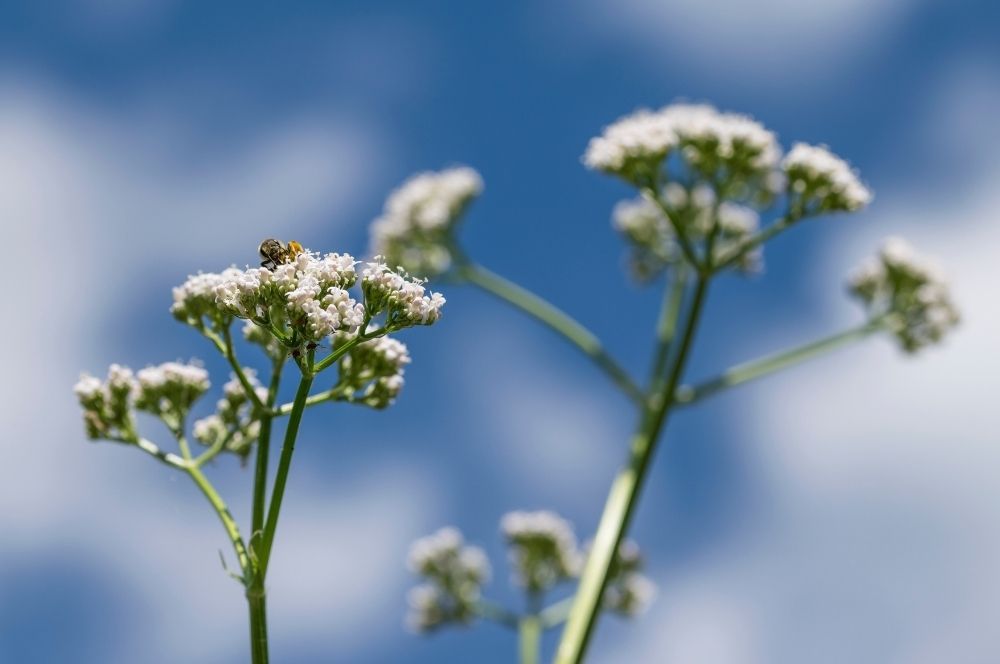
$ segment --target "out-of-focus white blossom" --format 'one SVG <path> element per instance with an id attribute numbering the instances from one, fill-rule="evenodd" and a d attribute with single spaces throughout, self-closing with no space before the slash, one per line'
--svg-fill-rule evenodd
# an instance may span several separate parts
<path id="1" fill-rule="evenodd" d="M 946 333 L 958 324 L 960 318 L 957 308 L 952 300 L 946 279 L 936 263 L 920 255 L 904 239 L 893 237 L 886 240 L 878 256 L 864 263 L 850 276 L 849 287 L 852 293 L 864 303 L 871 317 L 884 319 L 904 350 L 913 352 L 941 340 Z"/>
<path id="2" fill-rule="evenodd" d="M 372 255 L 383 255 L 390 266 L 399 267 L 412 274 L 428 278 L 436 276 L 448 270 L 453 262 L 451 247 L 453 233 L 466 208 L 483 190 L 483 181 L 474 169 L 462 166 L 437 172 L 424 172 L 411 177 L 388 197 L 382 214 L 370 226 Z"/>
<path id="3" fill-rule="evenodd" d="M 139 388 L 131 370 L 118 364 L 112 364 L 109 368 L 107 379 L 103 381 L 91 375 L 84 373 L 73 388 L 82 409 L 86 433 L 89 439 L 105 438 L 125 442 L 134 442 L 137 438 L 131 408 L 131 399 Z"/>
<path id="4" fill-rule="evenodd" d="M 663 170 L 674 150 L 679 152 L 688 166 L 701 177 L 711 181 L 729 196 L 741 199 L 771 198 L 774 173 L 781 158 L 781 149 L 773 133 L 758 122 L 745 115 L 721 112 L 709 105 L 677 103 L 655 111 L 641 110 L 622 118 L 605 128 L 602 135 L 591 140 L 582 161 L 589 167 L 616 175 L 639 187 L 652 187 L 671 179 Z"/>
<path id="5" fill-rule="evenodd" d="M 501 520 L 501 531 L 507 541 L 515 582 L 533 592 L 544 591 L 563 581 L 573 578 L 578 574 L 581 562 L 576 539 L 571 524 L 551 511 L 539 511 L 533 512 L 515 511 L 505 514 Z"/>
<path id="6" fill-rule="evenodd" d="M 704 187 L 697 187 L 690 194 L 680 185 L 666 188 L 661 194 L 662 207 L 646 197 L 620 202 L 613 210 L 613 225 L 625 238 L 630 246 L 630 266 L 637 279 L 644 281 L 654 278 L 670 266 L 683 262 L 685 258 L 679 249 L 675 230 L 666 214 L 671 215 L 691 243 L 701 244 L 709 235 L 714 233 L 712 256 L 718 258 L 758 231 L 760 215 L 750 207 L 726 201 L 716 206 L 713 191 Z M 741 255 L 734 266 L 745 273 L 758 272 L 762 266 L 762 249 L 758 247 Z"/>
<path id="7" fill-rule="evenodd" d="M 678 137 L 670 121 L 663 113 L 641 109 L 616 121 L 605 128 L 600 136 L 591 139 L 583 158 L 584 164 L 590 168 L 621 176 L 631 181 L 650 176 L 656 171 L 670 150 L 677 145 Z"/>
<path id="8" fill-rule="evenodd" d="M 829 211 L 856 211 L 868 205 L 873 197 L 872 193 L 860 180 L 857 174 L 848 163 L 831 152 L 824 146 L 816 146 L 797 142 L 782 161 L 782 167 L 787 177 L 787 185 L 789 192 L 802 207 L 802 213 L 812 214 Z"/>
<path id="9" fill-rule="evenodd" d="M 447 527 L 414 542 L 411 547 L 407 562 L 409 569 L 425 579 L 425 583 L 414 588 L 409 595 L 410 612 L 406 621 L 414 631 L 427 632 L 450 623 L 464 624 L 470 622 L 475 615 L 475 608 L 480 596 L 482 586 L 488 581 L 491 572 L 488 560 L 481 549 L 465 544 L 462 536 L 458 529 Z"/>

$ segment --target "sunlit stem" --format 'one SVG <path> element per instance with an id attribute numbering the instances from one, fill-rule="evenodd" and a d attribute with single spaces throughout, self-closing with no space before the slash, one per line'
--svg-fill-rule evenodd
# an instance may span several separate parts
<path id="1" fill-rule="evenodd" d="M 509 628 L 518 628 L 519 624 L 519 617 L 512 612 L 500 606 L 486 600 L 479 599 L 474 608 L 475 613 L 482 618 L 491 621 Z"/>
<path id="2" fill-rule="evenodd" d="M 537 615 L 529 615 L 521 618 L 518 625 L 519 647 L 519 660 L 520 664 L 538 664 L 540 655 L 541 637 L 543 631 L 541 621 Z"/>
<path id="3" fill-rule="evenodd" d="M 595 335 L 572 317 L 532 292 L 477 264 L 465 262 L 455 270 L 455 277 L 476 286 L 532 316 L 566 339 L 581 351 L 599 368 L 631 399 L 639 405 L 645 400 L 642 391 L 628 374 L 609 354 Z"/>
<path id="4" fill-rule="evenodd" d="M 787 215 L 778 219 L 766 228 L 743 240 L 721 254 L 715 262 L 712 268 L 713 272 L 719 272 L 740 261 L 746 254 L 792 226 L 800 218 Z"/>
<path id="5" fill-rule="evenodd" d="M 689 405 L 715 394 L 720 391 L 732 387 L 763 377 L 817 356 L 827 353 L 856 341 L 862 340 L 886 327 L 886 318 L 878 318 L 865 324 L 783 352 L 774 354 L 734 366 L 716 377 L 698 384 L 682 386 L 677 389 L 674 399 L 678 405 Z"/>
<path id="6" fill-rule="evenodd" d="M 670 288 L 666 288 L 657 326 L 657 344 L 650 374 L 650 389 L 663 376 L 676 330 L 678 320 L 688 279 L 686 269 L 678 268 L 674 273 Z"/>
<path id="7" fill-rule="evenodd" d="M 582 662 L 599 616 L 601 603 L 613 559 L 630 524 L 662 430 L 666 423 L 674 393 L 684 370 L 707 293 L 708 281 L 704 275 L 699 275 L 681 333 L 681 343 L 670 365 L 669 374 L 651 396 L 651 403 L 645 408 L 639 429 L 633 438 L 628 462 L 613 481 L 592 549 L 583 572 L 569 617 L 561 639 L 555 660 L 557 664 L 578 664 Z"/>

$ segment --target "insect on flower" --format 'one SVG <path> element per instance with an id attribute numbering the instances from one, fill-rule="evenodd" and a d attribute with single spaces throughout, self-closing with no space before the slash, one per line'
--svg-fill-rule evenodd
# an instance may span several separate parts
<path id="1" fill-rule="evenodd" d="M 261 263 L 261 267 L 267 268 L 272 270 L 281 264 L 289 263 L 304 251 L 302 245 L 298 241 L 290 240 L 285 244 L 273 238 L 268 238 L 261 242 L 258 249 L 260 256 L 264 259 Z"/>

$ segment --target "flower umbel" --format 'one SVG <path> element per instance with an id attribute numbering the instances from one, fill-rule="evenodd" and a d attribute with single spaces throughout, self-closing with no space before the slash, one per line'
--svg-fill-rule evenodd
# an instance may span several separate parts
<path id="1" fill-rule="evenodd" d="M 467 624 L 475 617 L 482 586 L 490 577 L 490 567 L 484 552 L 477 547 L 466 545 L 460 532 L 453 528 L 443 528 L 435 533 L 414 542 L 409 553 L 408 564 L 409 569 L 423 578 L 427 582 L 411 590 L 409 597 L 410 611 L 407 622 L 414 631 L 429 632 L 447 624 Z"/>
<path id="2" fill-rule="evenodd" d="M 863 302 L 872 318 L 884 318 L 903 349 L 911 353 L 941 340 L 947 332 L 958 324 L 960 318 L 957 308 L 952 301 L 947 283 L 939 267 L 933 262 L 921 256 L 902 238 L 893 237 L 886 240 L 878 256 L 869 260 L 859 267 L 850 278 L 849 287 L 852 294 Z"/>
<path id="3" fill-rule="evenodd" d="M 579 573 L 580 561 L 576 538 L 569 522 L 549 511 L 526 512 L 516 511 L 505 514 L 501 521 L 501 530 L 507 541 L 516 582 L 532 592 L 546 591 L 561 582 L 573 578 Z"/>
<path id="4" fill-rule="evenodd" d="M 384 256 L 389 266 L 398 266 L 412 274 L 432 278 L 448 270 L 453 262 L 452 238 L 457 226 L 469 204 L 481 193 L 483 186 L 481 177 L 474 169 L 463 166 L 436 172 L 426 172 L 414 175 L 388 197 L 382 215 L 373 222 L 370 229 L 372 254 Z"/>

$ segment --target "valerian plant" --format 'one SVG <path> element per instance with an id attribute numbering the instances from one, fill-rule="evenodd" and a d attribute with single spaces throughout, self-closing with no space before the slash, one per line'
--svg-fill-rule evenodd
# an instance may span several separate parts
<path id="1" fill-rule="evenodd" d="M 214 414 L 187 425 L 192 406 L 211 389 L 208 372 L 199 365 L 170 362 L 136 371 L 112 364 L 104 381 L 85 373 L 75 387 L 88 438 L 117 442 L 143 451 L 192 479 L 218 516 L 233 547 L 238 567 L 232 574 L 243 586 L 249 609 L 252 663 L 263 664 L 269 661 L 265 587 L 287 480 L 303 413 L 311 405 L 340 401 L 380 409 L 389 406 L 402 390 L 404 367 L 411 361 L 405 345 L 389 335 L 414 326 L 433 325 L 439 318 L 445 301 L 441 294 L 427 291 L 422 283 L 376 259 L 357 272 L 358 263 L 348 254 L 300 252 L 269 268 L 236 269 L 194 275 L 173 291 L 173 317 L 199 331 L 227 360 L 234 376 L 224 386 Z M 203 471 L 206 464 L 224 452 L 245 460 L 255 453 L 251 525 L 246 540 L 224 500 Z M 258 382 L 258 373 L 237 358 L 232 329 L 237 319 L 244 319 L 243 336 L 261 348 L 269 360 L 267 387 Z M 140 411 L 160 419 L 173 436 L 177 451 L 169 451 L 140 434 L 136 416 Z M 276 403 L 283 372 L 290 363 L 298 370 L 298 387 L 292 403 Z M 269 456 L 275 419 L 287 417 L 277 468 L 270 479 Z M 335 366 L 336 378 L 328 389 L 312 393 L 313 382 Z M 359 285 L 359 296 L 349 290 Z"/>
<path id="2" fill-rule="evenodd" d="M 685 382 L 685 372 L 711 282 L 724 273 L 751 274 L 762 269 L 764 244 L 815 217 L 858 212 L 871 202 L 872 194 L 849 165 L 825 147 L 797 143 L 785 154 L 773 133 L 752 118 L 700 104 L 674 104 L 656 111 L 640 110 L 609 125 L 587 147 L 582 161 L 588 168 L 619 178 L 637 195 L 613 208 L 613 225 L 628 246 L 630 272 L 643 284 L 662 285 L 664 293 L 645 382 L 632 377 L 585 326 L 544 299 L 476 263 L 461 246 L 457 232 L 463 213 L 483 188 L 479 175 L 467 166 L 416 176 L 391 195 L 371 230 L 373 252 L 419 276 L 477 287 L 537 319 L 587 356 L 621 391 L 637 412 L 639 424 L 627 448 L 625 461 L 610 488 L 593 546 L 583 563 L 556 654 L 556 664 L 579 664 L 584 658 L 600 614 L 622 591 L 616 586 L 626 560 L 622 547 L 670 414 L 716 393 L 878 333 L 891 334 L 907 354 L 940 340 L 959 320 L 941 271 L 899 239 L 889 239 L 878 254 L 849 278 L 849 292 L 865 306 L 865 320 L 851 329 L 727 369 L 715 377 L 692 383 Z M 410 565 L 429 582 L 415 593 L 416 626 L 425 629 L 486 616 L 521 629 L 521 662 L 536 662 L 539 629 L 553 626 L 554 609 L 531 603 L 522 615 L 495 610 L 478 598 L 487 567 L 482 555 L 462 546 L 456 531 L 446 531 L 417 545 Z M 548 533 L 550 564 L 560 547 L 556 526 Z M 548 572 L 546 578 L 576 579 L 577 573 Z"/>

